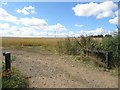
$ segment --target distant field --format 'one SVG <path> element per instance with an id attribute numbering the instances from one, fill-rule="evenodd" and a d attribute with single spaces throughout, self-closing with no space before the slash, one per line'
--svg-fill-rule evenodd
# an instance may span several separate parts
<path id="1" fill-rule="evenodd" d="M 57 45 L 58 47 L 58 42 L 62 43 L 60 42 L 65 40 L 65 38 L 24 38 L 10 37 L 3 37 L 2 40 L 2 47 L 13 47 L 28 46 L 43 46 L 48 47 L 52 48 L 50 47 L 55 48 Z M 100 42 L 102 41 L 102 38 L 91 38 L 95 41 Z M 77 38 L 78 41 L 80 41 L 80 38 Z M 72 40 L 74 40 L 74 38 L 69 38 Z"/>
<path id="2" fill-rule="evenodd" d="M 50 46 L 48 45 L 52 46 L 56 46 L 58 41 L 62 41 L 65 39 L 63 38 L 2 38 L 2 45 L 3 47 L 16 46 Z"/>

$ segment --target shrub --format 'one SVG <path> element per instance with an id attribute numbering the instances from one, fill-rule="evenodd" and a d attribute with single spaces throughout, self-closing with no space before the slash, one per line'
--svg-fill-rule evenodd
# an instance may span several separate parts
<path id="1" fill-rule="evenodd" d="M 120 64 L 120 48 L 119 50 L 120 42 L 120 33 L 116 34 L 116 35 L 112 37 L 108 37 L 104 38 L 103 43 L 102 41 L 102 46 L 104 50 L 111 51 L 113 52 L 113 58 L 114 62 L 113 60 L 115 66 L 119 66 Z"/>
<path id="2" fill-rule="evenodd" d="M 81 51 L 81 47 L 79 42 L 73 38 L 67 38 L 63 41 L 58 42 L 58 49 L 59 53 L 61 53 L 71 55 L 79 55 Z"/>
<path id="3" fill-rule="evenodd" d="M 83 50 L 84 48 L 89 49 L 94 49 L 96 44 L 95 44 L 94 40 L 90 37 L 86 37 L 82 36 L 79 38 L 74 38 L 76 37 L 72 38 L 67 38 L 63 41 L 59 41 L 58 44 L 58 49 L 59 53 L 61 53 L 71 55 L 78 55 L 83 54 Z"/>

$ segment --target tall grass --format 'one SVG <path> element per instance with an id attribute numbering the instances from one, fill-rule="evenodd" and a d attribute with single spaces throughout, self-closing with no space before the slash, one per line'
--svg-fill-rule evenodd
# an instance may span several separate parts
<path id="1" fill-rule="evenodd" d="M 61 38 L 2 38 L 2 45 L 3 47 L 16 46 L 36 46 L 47 45 L 56 46 L 57 45 L 57 41 L 61 40 Z"/>
<path id="2" fill-rule="evenodd" d="M 92 43 L 92 39 L 91 39 L 88 37 L 81 36 L 80 38 L 67 38 L 63 41 L 65 42 L 59 42 L 58 45 L 60 52 L 61 53 L 72 55 L 78 55 L 83 54 L 83 49 L 85 48 L 89 49 L 92 48 L 92 44 L 90 43 Z"/>
<path id="3" fill-rule="evenodd" d="M 56 42 L 64 40 L 63 38 L 14 38 L 10 37 L 12 38 L 2 38 L 2 47 L 7 48 L 15 48 L 19 49 L 17 48 L 29 47 L 27 46 L 32 47 L 41 46 L 47 49 L 47 50 L 54 51 L 59 47 L 57 45 L 59 44 Z"/>
<path id="4" fill-rule="evenodd" d="M 3 89 L 14 88 L 27 88 L 29 83 L 25 76 L 18 70 L 12 67 L 11 68 L 11 77 L 10 78 L 5 75 L 6 71 L 5 73 L 5 64 L 6 63 L 2 62 L 2 81 L 1 79 L 2 83 L 2 87 Z M 16 60 L 16 57 L 14 56 L 12 56 L 11 59 L 12 62 Z"/>
<path id="5" fill-rule="evenodd" d="M 90 49 L 92 49 L 96 47 L 95 45 L 97 44 L 94 44 L 99 42 L 99 39 L 98 42 L 96 38 L 96 40 L 93 40 L 93 38 L 81 36 L 80 38 L 2 38 L 2 45 L 3 47 L 7 47 L 12 48 L 10 47 L 17 48 L 25 47 L 29 46 L 33 47 L 38 46 L 42 46 L 46 48 L 48 50 L 52 51 L 56 51 L 63 54 L 74 55 L 79 55 L 83 53 L 83 49 L 85 48 Z"/>
<path id="6" fill-rule="evenodd" d="M 12 69 L 11 74 L 11 75 L 10 79 L 5 77 L 2 78 L 2 87 L 3 89 L 14 88 L 27 88 L 29 83 L 26 79 L 26 77 L 21 74 L 21 72 L 15 69 Z"/>
<path id="7" fill-rule="evenodd" d="M 113 60 L 115 66 L 120 66 L 120 48 L 119 50 L 120 42 L 120 33 L 116 34 L 115 36 L 111 37 L 104 38 L 104 39 L 101 46 L 103 50 L 112 51 L 113 53 L 113 58 L 114 62 Z"/>

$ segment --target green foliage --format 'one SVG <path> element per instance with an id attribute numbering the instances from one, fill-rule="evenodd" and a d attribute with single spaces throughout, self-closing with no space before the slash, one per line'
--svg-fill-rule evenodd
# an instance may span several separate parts
<path id="1" fill-rule="evenodd" d="M 77 40 L 73 40 L 71 43 L 71 47 L 69 53 L 73 55 L 80 55 L 81 51 L 81 45 Z"/>
<path id="2" fill-rule="evenodd" d="M 120 48 L 119 50 L 120 42 L 120 33 L 116 34 L 116 35 L 112 37 L 108 37 L 104 38 L 104 39 L 101 46 L 103 50 L 112 51 L 113 53 L 113 57 L 114 61 L 113 61 L 115 66 L 120 66 Z"/>
<path id="3" fill-rule="evenodd" d="M 16 59 L 16 57 L 12 55 L 11 57 L 11 61 L 15 61 Z"/>
<path id="4" fill-rule="evenodd" d="M 74 39 L 66 38 L 65 41 L 62 41 L 58 42 L 58 49 L 59 53 L 61 53 L 71 55 L 79 55 L 81 51 L 81 47 L 80 43 L 76 40 Z"/>
<path id="5" fill-rule="evenodd" d="M 26 88 L 28 86 L 28 82 L 24 76 L 20 73 L 21 72 L 17 70 L 12 67 L 11 70 L 11 76 L 12 77 L 8 78 L 4 76 L 2 76 L 2 88 Z M 5 69 L 5 64 L 6 63 L 2 62 L 2 71 L 6 70 Z M 11 59 L 11 61 L 15 61 L 16 57 L 14 56 L 12 56 Z"/>
<path id="6" fill-rule="evenodd" d="M 95 48 L 95 42 L 90 38 L 92 37 L 86 37 L 82 36 L 79 38 L 66 38 L 64 42 L 62 41 L 58 42 L 58 49 L 59 53 L 62 53 L 70 55 L 78 55 L 83 54 L 83 50 L 84 48 L 88 49 L 92 49 Z"/>
<path id="7" fill-rule="evenodd" d="M 83 53 L 83 50 L 84 48 L 93 50 L 97 50 L 112 51 L 113 53 L 113 64 L 116 68 L 116 66 L 120 66 L 120 48 L 119 50 L 120 42 L 120 33 L 117 34 L 112 37 L 108 37 L 110 36 L 102 38 L 103 39 L 99 41 L 93 40 L 95 38 L 81 36 L 80 39 L 76 38 L 66 38 L 64 42 L 63 41 L 58 43 L 58 49 L 60 52 L 61 53 L 67 54 L 70 55 L 79 55 Z"/>
<path id="8" fill-rule="evenodd" d="M 81 44 L 82 48 L 86 48 L 86 44 L 87 42 L 85 37 L 83 36 L 79 37 L 81 38 Z"/>
<path id="9" fill-rule="evenodd" d="M 15 70 L 12 70 L 11 77 L 10 79 L 5 77 L 2 78 L 2 88 L 27 88 L 28 84 L 28 80 L 27 82 L 25 78 L 19 71 Z"/>

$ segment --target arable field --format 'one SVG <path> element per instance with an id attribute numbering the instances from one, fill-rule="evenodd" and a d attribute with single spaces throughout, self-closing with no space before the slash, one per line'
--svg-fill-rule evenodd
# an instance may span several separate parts
<path id="1" fill-rule="evenodd" d="M 64 38 L 24 38 L 10 37 L 6 37 L 2 38 L 2 45 L 3 47 L 18 46 L 43 46 L 41 45 L 46 46 L 50 46 L 48 45 L 53 46 L 59 45 L 58 44 L 59 41 L 63 41 L 66 39 Z M 102 38 L 93 38 L 94 41 L 101 42 L 102 40 Z M 76 39 L 74 38 L 69 38 L 72 39 Z M 77 39 L 80 40 L 80 38 Z"/>
<path id="2" fill-rule="evenodd" d="M 65 39 L 63 38 L 20 38 L 8 37 L 10 38 L 5 37 L 7 38 L 2 38 L 2 43 L 3 47 L 17 46 L 38 46 L 47 45 L 50 46 L 48 45 L 55 46 L 56 46 L 58 41 L 63 40 Z"/>
<path id="3" fill-rule="evenodd" d="M 58 41 L 63 41 L 66 39 L 62 38 L 3 38 L 2 40 L 3 52 L 7 52 L 8 51 L 17 58 L 16 59 L 13 63 L 12 61 L 12 66 L 16 68 L 26 75 L 27 78 L 26 78 L 29 82 L 29 88 L 118 88 L 118 77 L 113 75 L 110 72 L 112 71 L 107 72 L 102 70 L 99 70 L 89 65 L 87 65 L 77 60 L 76 62 L 76 58 L 70 55 L 61 54 L 57 53 L 51 52 L 51 50 L 55 50 L 58 44 Z M 50 50 L 49 51 L 47 47 L 52 48 L 54 48 Z"/>
<path id="4" fill-rule="evenodd" d="M 11 38 L 5 37 L 7 38 L 2 38 L 2 47 L 6 48 L 4 47 L 9 48 L 21 48 L 25 46 L 25 47 L 32 46 L 30 47 L 38 46 L 42 46 L 47 49 L 53 51 L 56 49 L 57 49 L 58 43 L 58 41 L 64 41 L 64 38 L 19 38 L 9 37 Z"/>

